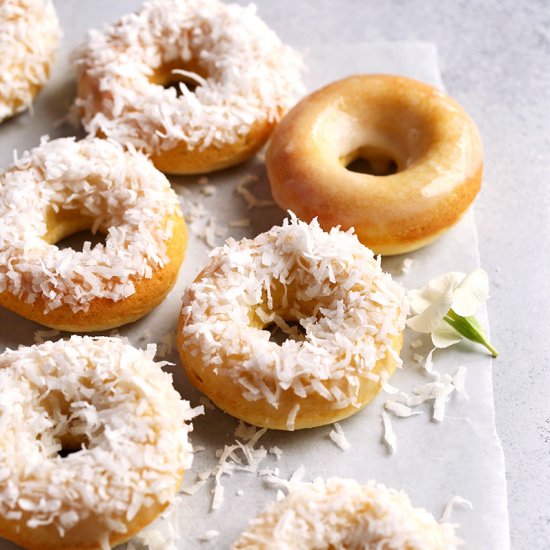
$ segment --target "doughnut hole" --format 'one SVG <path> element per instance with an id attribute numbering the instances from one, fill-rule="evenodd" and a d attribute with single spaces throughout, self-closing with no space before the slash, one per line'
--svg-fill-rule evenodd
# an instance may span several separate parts
<path id="1" fill-rule="evenodd" d="M 69 248 L 82 251 L 88 242 L 91 248 L 98 244 L 105 244 L 105 228 L 94 230 L 94 218 L 80 215 L 77 210 L 61 210 L 55 214 L 52 210 L 47 216 L 47 233 L 41 237 L 49 244 L 56 245 L 59 249 Z"/>
<path id="2" fill-rule="evenodd" d="M 90 440 L 87 434 L 89 432 L 84 419 L 74 414 L 75 411 L 71 404 L 72 400 L 68 398 L 61 390 L 51 390 L 43 400 L 37 403 L 38 407 L 43 409 L 52 422 L 52 427 L 38 435 L 39 440 L 48 447 L 54 446 L 58 448 L 57 455 L 63 459 L 70 455 L 90 446 Z M 82 395 L 77 398 L 78 402 L 86 401 Z M 85 379 L 79 382 L 87 386 Z"/>
<path id="3" fill-rule="evenodd" d="M 375 176 L 387 176 L 403 172 L 410 167 L 424 158 L 434 138 L 433 132 L 424 114 L 399 100 L 393 101 L 384 101 L 380 108 L 372 108 L 369 103 L 365 103 L 365 107 L 357 112 L 353 112 L 344 104 L 336 108 L 329 108 L 322 113 L 320 125 L 327 129 L 322 133 L 315 132 L 313 138 L 319 148 L 327 154 L 331 151 L 337 151 L 336 160 L 333 152 L 330 158 L 335 159 L 340 166 L 350 171 Z"/>
<path id="4" fill-rule="evenodd" d="M 201 80 L 209 78 L 209 74 L 205 67 L 192 58 L 190 61 L 176 60 L 166 62 L 154 69 L 152 75 L 148 78 L 151 83 L 162 87 L 165 89 L 175 89 L 177 97 L 182 95 L 181 88 L 181 84 L 184 84 L 190 92 L 194 93 L 197 88 L 201 86 Z M 197 74 L 197 77 L 192 76 Z"/>
<path id="5" fill-rule="evenodd" d="M 364 146 L 350 153 L 341 159 L 341 163 L 348 170 L 354 172 L 378 176 L 386 176 L 394 174 L 402 170 L 391 154 L 386 151 L 370 146 Z"/>
<path id="6" fill-rule="evenodd" d="M 76 209 L 61 209 L 56 212 L 52 209 L 49 209 L 46 215 L 46 221 L 47 231 L 41 238 L 49 244 L 55 245 L 65 240 L 74 235 L 82 232 L 89 231 L 94 235 L 97 232 L 93 231 L 95 219 L 90 216 L 83 215 Z M 102 229 L 101 233 L 105 234 L 105 228 Z M 61 248 L 67 247 L 62 244 Z"/>

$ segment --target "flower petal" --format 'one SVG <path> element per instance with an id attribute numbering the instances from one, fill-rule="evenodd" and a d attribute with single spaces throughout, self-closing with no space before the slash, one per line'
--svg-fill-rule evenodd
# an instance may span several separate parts
<path id="1" fill-rule="evenodd" d="M 459 272 L 450 272 L 441 275 L 432 280 L 425 286 L 419 289 L 411 290 L 407 293 L 411 309 L 414 313 L 418 314 L 422 312 L 432 304 L 440 299 L 442 295 L 446 295 L 450 289 L 452 290 L 457 287 L 464 278 L 466 274 Z"/>
<path id="2" fill-rule="evenodd" d="M 438 348 L 446 348 L 463 340 L 463 336 L 457 331 L 447 323 L 444 320 L 431 334 L 432 341 L 434 346 Z"/>
<path id="3" fill-rule="evenodd" d="M 452 308 L 457 314 L 464 317 L 473 316 L 481 305 L 485 302 L 488 297 L 489 291 L 489 283 L 487 273 L 482 269 L 477 269 L 469 274 L 463 279 L 455 290 Z"/>
<path id="4" fill-rule="evenodd" d="M 437 328 L 451 307 L 453 300 L 453 280 L 447 279 L 448 286 L 446 290 L 438 295 L 437 298 L 432 301 L 428 307 L 415 316 L 407 320 L 407 325 L 413 330 L 418 332 L 427 333 L 431 332 Z"/>

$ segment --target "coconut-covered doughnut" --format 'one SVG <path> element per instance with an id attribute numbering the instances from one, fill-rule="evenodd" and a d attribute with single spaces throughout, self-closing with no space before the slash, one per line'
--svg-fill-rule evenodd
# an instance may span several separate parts
<path id="1" fill-rule="evenodd" d="M 157 170 L 143 154 L 133 151 L 125 152 L 119 144 L 96 138 L 76 142 L 71 137 L 50 141 L 43 141 L 40 146 L 24 154 L 0 179 L 0 305 L 49 327 L 73 331 L 95 331 L 116 327 L 140 318 L 161 302 L 174 284 L 185 253 L 186 232 L 177 197 L 164 175 Z M 105 234 L 105 242 L 92 246 L 87 241 L 81 251 L 57 247 L 55 243 L 67 236 L 85 229 Z"/>
<path id="2" fill-rule="evenodd" d="M 273 197 L 281 207 L 295 211 L 305 221 L 316 217 L 325 229 L 338 225 L 345 229 L 354 227 L 359 239 L 376 253 L 391 255 L 410 251 L 430 243 L 458 222 L 479 191 L 482 177 L 482 143 L 475 123 L 457 102 L 440 90 L 409 78 L 386 75 L 356 75 L 328 85 L 307 97 L 291 110 L 274 133 L 266 159 Z M 356 172 L 352 164 L 359 159 L 368 164 Z"/>
<path id="3" fill-rule="evenodd" d="M 300 87 L 301 58 L 282 42 L 256 15 L 254 6 L 243 7 L 214 0 L 154 0 L 146 3 L 137 13 L 124 16 L 119 21 L 100 32 L 92 30 L 86 43 L 75 55 L 78 71 L 78 86 L 76 107 L 87 131 L 128 143 L 151 155 L 156 166 L 164 172 L 182 174 L 209 172 L 239 163 L 255 153 L 263 144 Z M 171 83 L 178 87 L 165 87 Z"/>
<path id="4" fill-rule="evenodd" d="M 368 550 L 455 550 L 463 542 L 455 535 L 455 525 L 447 523 L 438 523 L 430 513 L 423 509 L 413 507 L 408 496 L 403 492 L 390 489 L 371 480 L 363 485 L 353 480 L 334 478 L 325 481 L 316 479 L 313 483 L 294 484 L 288 496 L 270 505 L 257 517 L 252 520 L 248 528 L 232 546 L 231 550 L 266 550 L 274 548 L 278 550 L 329 550 L 333 549 Z"/>
<path id="5" fill-rule="evenodd" d="M 334 228 L 326 234 L 315 220 L 309 225 L 293 217 L 254 239 L 229 240 L 225 246 L 213 250 L 206 266 L 185 292 L 178 330 L 179 349 L 182 361 L 190 381 L 224 411 L 253 425 L 276 429 L 291 430 L 327 424 L 349 416 L 359 410 L 376 396 L 385 380 L 400 362 L 401 337 L 407 310 L 403 289 L 382 271 L 372 252 L 362 245 L 351 231 L 346 233 Z M 277 326 L 289 337 L 281 344 L 270 340 L 270 326 Z"/>
<path id="6" fill-rule="evenodd" d="M 68 341 L 49 342 L 0 354 L 0 535 L 30 550 L 106 550 L 131 537 L 152 521 L 173 499 L 192 460 L 192 448 L 187 438 L 192 426 L 190 422 L 195 413 L 172 386 L 172 377 L 161 369 L 164 363 L 154 363 L 155 346 L 140 351 L 121 339 L 72 336 Z"/>
<path id="7" fill-rule="evenodd" d="M 28 108 L 32 103 L 34 98 L 47 82 L 54 59 L 60 35 L 60 26 L 51 0 L 3 0 L 0 5 L 0 122 L 7 118 Z"/>

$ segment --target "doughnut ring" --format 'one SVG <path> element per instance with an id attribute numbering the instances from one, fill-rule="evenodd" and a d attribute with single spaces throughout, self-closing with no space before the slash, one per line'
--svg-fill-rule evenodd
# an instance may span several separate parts
<path id="1" fill-rule="evenodd" d="M 301 57 L 286 45 L 257 17 L 253 5 L 246 8 L 213 0 L 160 0 L 145 3 L 139 12 L 125 16 L 102 32 L 91 32 L 87 41 L 75 57 L 78 68 L 76 109 L 87 131 L 114 139 L 124 144 L 128 143 L 150 155 L 155 165 L 164 172 L 175 174 L 205 173 L 237 164 L 251 156 L 265 143 L 273 128 L 301 89 Z"/>
<path id="2" fill-rule="evenodd" d="M 324 229 L 340 225 L 344 230 L 353 226 L 360 241 L 378 254 L 391 255 L 411 251 L 430 243 L 458 222 L 480 189 L 482 173 L 482 144 L 476 125 L 458 103 L 437 88 L 408 78 L 385 75 L 355 75 L 328 85 L 307 97 L 290 111 L 274 133 L 266 157 L 267 169 L 274 199 L 283 209 L 290 209 L 306 221 L 316 216 Z M 353 171 L 351 167 L 358 158 L 369 164 L 366 174 Z"/>
<path id="3" fill-rule="evenodd" d="M 0 5 L 0 71 L 0 122 L 30 107 L 35 97 L 48 80 L 61 32 L 57 16 L 51 0 L 3 0 Z"/>
<path id="4" fill-rule="evenodd" d="M 447 523 L 438 523 L 430 513 L 423 509 L 413 507 L 407 495 L 401 491 L 395 491 L 373 481 L 362 485 L 351 479 L 332 478 L 325 481 L 318 479 L 311 483 L 298 483 L 291 487 L 288 496 L 270 505 L 258 516 L 251 521 L 248 528 L 232 546 L 230 550 L 267 550 L 273 548 L 280 550 L 306 549 L 315 550 L 346 549 L 455 550 L 463 543 L 455 534 L 455 525 Z"/>
<path id="5" fill-rule="evenodd" d="M 140 318 L 161 302 L 175 283 L 186 247 L 185 225 L 177 197 L 166 178 L 140 153 L 124 151 L 119 144 L 96 138 L 76 142 L 71 137 L 46 142 L 24 154 L 0 179 L 0 305 L 34 321 L 53 328 L 75 332 L 105 330 L 126 324 Z M 105 234 L 105 243 L 92 246 L 86 241 L 81 252 L 70 248 L 59 249 L 55 244 L 65 237 L 85 229 Z"/>
<path id="6" fill-rule="evenodd" d="M 328 424 L 352 415 L 372 400 L 400 361 L 401 336 L 407 309 L 402 288 L 383 272 L 371 252 L 358 241 L 355 235 L 334 229 L 326 234 L 315 220 L 309 225 L 293 217 L 252 240 L 228 241 L 226 246 L 213 250 L 207 265 L 185 292 L 178 330 L 178 346 L 183 365 L 190 381 L 224 411 L 251 424 L 274 429 L 291 430 Z M 278 326 L 289 338 L 281 344 L 270 340 L 269 326 Z"/>
<path id="7" fill-rule="evenodd" d="M 164 363 L 154 363 L 155 346 L 140 351 L 119 338 L 97 338 L 74 336 L 68 339 L 0 353 L 0 536 L 31 550 L 96 550 L 110 548 L 128 539 L 154 520 L 174 498 L 192 459 L 192 447 L 187 439 L 192 427 L 190 420 L 197 414 L 172 386 L 172 377 L 160 368 Z"/>

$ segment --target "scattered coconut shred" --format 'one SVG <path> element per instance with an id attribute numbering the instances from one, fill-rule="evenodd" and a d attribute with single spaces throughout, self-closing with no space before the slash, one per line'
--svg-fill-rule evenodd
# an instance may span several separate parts
<path id="1" fill-rule="evenodd" d="M 393 430 L 388 412 L 397 417 L 404 418 L 420 415 L 423 411 L 416 408 L 428 401 L 433 401 L 432 419 L 437 422 L 443 422 L 445 416 L 446 404 L 450 396 L 455 392 L 464 399 L 469 399 L 465 387 L 466 367 L 460 366 L 453 376 L 441 373 L 433 369 L 432 357 L 433 349 L 428 355 L 423 363 L 424 371 L 435 380 L 414 389 L 409 394 L 391 386 L 390 393 L 395 396 L 384 403 L 384 409 L 381 414 L 383 423 L 383 440 L 391 453 L 396 451 L 396 436 Z"/>
<path id="2" fill-rule="evenodd" d="M 257 197 L 250 191 L 249 187 L 259 181 L 259 177 L 252 174 L 247 174 L 239 181 L 235 189 L 235 193 L 241 195 L 247 204 L 249 209 L 276 205 L 272 199 L 261 199 Z"/>
<path id="3" fill-rule="evenodd" d="M 268 429 L 258 429 L 240 422 L 235 431 L 235 436 L 243 441 L 236 439 L 234 444 L 226 446 L 217 450 L 215 455 L 218 459 L 217 465 L 212 468 L 199 473 L 196 481 L 191 487 L 183 488 L 182 492 L 192 496 L 205 485 L 211 477 L 214 481 L 212 492 L 211 510 L 218 510 L 222 505 L 224 498 L 224 488 L 222 484 L 222 476 L 232 476 L 234 472 L 241 471 L 260 475 L 259 466 L 268 453 L 264 446 L 255 447 L 261 437 L 266 433 Z M 279 449 L 272 454 L 283 452 Z"/>
<path id="4" fill-rule="evenodd" d="M 344 433 L 339 423 L 337 422 L 333 424 L 335 429 L 330 432 L 329 435 L 330 438 L 335 444 L 337 446 L 344 451 L 348 450 L 351 446 Z"/>

